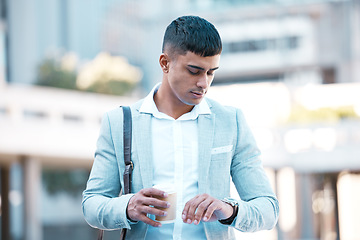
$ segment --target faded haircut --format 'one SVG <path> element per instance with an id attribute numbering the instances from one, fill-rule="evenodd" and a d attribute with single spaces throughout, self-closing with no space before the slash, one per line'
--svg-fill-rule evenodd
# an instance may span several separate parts
<path id="1" fill-rule="evenodd" d="M 164 36 L 162 50 L 163 53 L 168 50 L 170 55 L 173 53 L 175 54 L 184 55 L 189 51 L 203 57 L 212 56 L 216 55 L 221 54 L 222 48 L 222 44 L 220 36 L 216 28 L 211 23 L 204 19 L 197 16 L 183 16 L 174 20 L 170 24 L 166 29 Z"/>

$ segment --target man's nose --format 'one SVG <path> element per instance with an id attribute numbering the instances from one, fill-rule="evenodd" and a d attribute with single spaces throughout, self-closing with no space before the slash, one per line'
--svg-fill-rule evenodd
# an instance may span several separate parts
<path id="1" fill-rule="evenodd" d="M 201 77 L 200 75 L 197 83 L 197 87 L 201 88 L 206 89 L 208 85 L 208 78 L 207 74 L 202 74 Z"/>

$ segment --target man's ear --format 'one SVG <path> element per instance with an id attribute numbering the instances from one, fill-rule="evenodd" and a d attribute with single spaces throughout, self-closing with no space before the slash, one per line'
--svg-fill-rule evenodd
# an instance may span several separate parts
<path id="1" fill-rule="evenodd" d="M 160 56 L 159 60 L 160 66 L 162 70 L 164 73 L 168 73 L 169 69 L 169 61 L 170 61 L 169 57 L 166 53 L 162 53 Z"/>

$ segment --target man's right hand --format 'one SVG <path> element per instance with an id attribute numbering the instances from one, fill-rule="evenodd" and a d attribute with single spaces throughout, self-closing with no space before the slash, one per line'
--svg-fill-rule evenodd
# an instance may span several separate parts
<path id="1" fill-rule="evenodd" d="M 161 227 L 161 223 L 155 221 L 147 217 L 147 214 L 151 214 L 159 216 L 165 216 L 167 212 L 161 210 L 154 207 L 167 208 L 171 205 L 168 202 L 157 199 L 167 197 L 167 193 L 158 189 L 152 188 L 147 188 L 141 190 L 137 193 L 130 199 L 127 208 L 127 215 L 130 221 L 141 221 L 154 227 Z"/>

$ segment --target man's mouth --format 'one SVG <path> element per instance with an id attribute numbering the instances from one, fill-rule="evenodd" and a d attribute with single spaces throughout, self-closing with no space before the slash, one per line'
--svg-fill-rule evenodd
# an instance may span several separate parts
<path id="1" fill-rule="evenodd" d="M 205 95 L 205 91 L 190 91 L 195 97 L 200 98 L 204 96 Z"/>
<path id="2" fill-rule="evenodd" d="M 204 95 L 205 93 L 205 91 L 189 91 L 192 93 L 198 95 Z"/>

